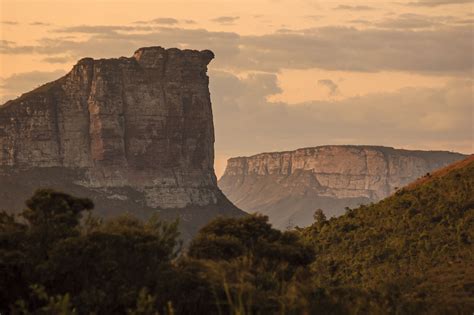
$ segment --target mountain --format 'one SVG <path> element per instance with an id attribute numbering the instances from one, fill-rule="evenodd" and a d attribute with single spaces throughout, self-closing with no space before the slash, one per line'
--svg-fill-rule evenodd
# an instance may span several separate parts
<path id="1" fill-rule="evenodd" d="M 214 170 L 214 131 L 210 95 L 208 88 L 207 64 L 214 58 L 213 52 L 146 47 L 138 49 L 131 58 L 105 59 L 95 60 L 91 58 L 81 59 L 68 74 L 4 104 L 0 108 L 0 189 L 1 207 L 10 211 L 18 211 L 23 208 L 23 202 L 39 187 L 49 187 L 92 198 L 100 215 L 110 216 L 129 211 L 140 217 L 146 217 L 158 211 L 165 218 L 180 216 L 186 233 L 190 235 L 215 215 L 239 215 L 243 214 L 219 190 Z"/>
<path id="2" fill-rule="evenodd" d="M 378 201 L 388 196 L 401 187 L 429 172 L 464 158 L 463 154 L 441 151 L 411 151 L 378 146 L 323 146 L 300 149 L 293 151 L 258 154 L 250 157 L 238 157 L 229 159 L 225 172 L 218 184 L 226 196 L 240 208 L 248 212 L 258 212 L 270 216 L 270 222 L 275 226 L 283 229 L 293 225 L 308 226 L 313 220 L 314 210 L 322 208 L 328 217 L 342 214 L 345 207 L 353 207 Z"/>
<path id="3" fill-rule="evenodd" d="M 302 235 L 314 246 L 316 258 L 312 265 L 312 271 L 315 276 L 313 280 L 323 287 L 362 290 L 369 294 L 365 299 L 380 307 L 383 313 L 404 314 L 472 314 L 474 305 L 474 155 L 468 158 L 427 176 L 401 189 L 391 196 L 378 203 L 348 211 L 345 215 L 327 220 L 322 218 L 309 227 L 301 230 Z M 378 302 L 375 298 L 386 299 L 397 302 L 390 307 Z"/>

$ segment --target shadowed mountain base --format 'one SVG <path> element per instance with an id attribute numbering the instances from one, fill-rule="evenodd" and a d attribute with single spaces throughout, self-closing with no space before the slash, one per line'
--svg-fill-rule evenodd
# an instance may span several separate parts
<path id="1" fill-rule="evenodd" d="M 18 213 L 25 208 L 24 202 L 39 188 L 50 188 L 80 197 L 86 197 L 92 200 L 95 205 L 94 214 L 106 219 L 111 218 L 120 214 L 128 213 L 140 219 L 147 219 L 155 214 L 168 222 L 179 218 L 180 222 L 179 228 L 182 239 L 186 242 L 192 238 L 202 226 L 217 216 L 242 216 L 243 212 L 236 207 L 222 194 L 216 204 L 204 206 L 192 205 L 177 209 L 170 209 L 152 208 L 144 204 L 143 194 L 131 187 L 96 189 L 86 187 L 73 183 L 80 178 L 80 173 L 73 170 L 58 168 L 39 168 L 33 170 L 14 172 L 0 176 L 0 196 L 1 204 L 0 209 L 12 213 Z"/>

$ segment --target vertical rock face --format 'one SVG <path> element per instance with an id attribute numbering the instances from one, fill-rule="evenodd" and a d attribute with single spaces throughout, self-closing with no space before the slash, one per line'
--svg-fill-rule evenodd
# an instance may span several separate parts
<path id="1" fill-rule="evenodd" d="M 20 172 L 44 170 L 62 169 L 66 173 L 75 172 L 71 179 L 76 185 L 105 193 L 107 198 L 127 199 L 129 196 L 115 192 L 126 186 L 141 194 L 144 206 L 163 209 L 215 205 L 225 199 L 217 187 L 213 166 L 214 158 L 214 135 L 211 104 L 208 86 L 207 65 L 214 57 L 212 52 L 149 47 L 137 50 L 132 58 L 105 59 L 95 60 L 88 58 L 80 60 L 67 75 L 7 103 L 0 107 L 0 177 L 13 177 Z M 0 194 L 7 189 L 0 186 Z M 59 177 L 53 184 L 62 181 Z"/>
<path id="2" fill-rule="evenodd" d="M 312 222 L 312 215 L 317 208 L 323 208 L 328 215 L 337 215 L 342 213 L 345 207 L 381 200 L 395 191 L 397 187 L 401 187 L 434 170 L 466 157 L 461 154 L 437 151 L 418 151 L 398 150 L 386 147 L 362 146 L 324 146 L 320 147 L 299 149 L 291 152 L 264 153 L 249 157 L 230 158 L 225 172 L 218 184 L 229 199 L 242 209 L 251 212 L 258 211 L 269 215 L 272 222 L 281 228 L 294 224 L 307 225 Z"/>

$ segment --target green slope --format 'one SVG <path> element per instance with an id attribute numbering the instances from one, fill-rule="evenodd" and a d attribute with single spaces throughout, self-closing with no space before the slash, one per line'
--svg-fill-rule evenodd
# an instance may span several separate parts
<path id="1" fill-rule="evenodd" d="M 346 215 L 326 221 L 322 220 L 301 231 L 304 236 L 315 248 L 317 257 L 312 267 L 315 276 L 313 280 L 318 286 L 337 288 L 353 288 L 396 299 L 399 310 L 390 311 L 406 313 L 426 311 L 430 313 L 473 313 L 474 304 L 474 156 L 419 180 L 378 203 L 347 211 Z"/>

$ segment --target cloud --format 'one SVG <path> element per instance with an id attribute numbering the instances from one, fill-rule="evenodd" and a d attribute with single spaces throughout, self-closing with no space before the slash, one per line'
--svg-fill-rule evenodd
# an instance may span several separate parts
<path id="1" fill-rule="evenodd" d="M 329 96 L 335 96 L 339 94 L 340 94 L 339 88 L 337 84 L 331 80 L 327 79 L 321 79 L 323 80 L 318 80 L 317 84 L 327 88 L 329 92 Z"/>
<path id="2" fill-rule="evenodd" d="M 250 67 L 266 71 L 276 71 L 281 68 L 297 69 L 316 68 L 328 70 L 357 71 L 404 71 L 458 74 L 469 76 L 473 70 L 472 53 L 473 49 L 472 34 L 472 29 L 467 26 L 452 27 L 445 26 L 435 29 L 426 29 L 410 31 L 394 29 L 362 29 L 343 27 L 322 27 L 300 31 L 299 33 L 282 33 L 259 36 L 247 36 L 241 40 L 239 58 Z"/>
<path id="3" fill-rule="evenodd" d="M 42 59 L 42 61 L 49 63 L 56 64 L 62 64 L 70 62 L 73 58 L 72 58 L 69 56 L 53 56 L 51 57 L 47 57 Z"/>
<path id="4" fill-rule="evenodd" d="M 30 46 L 26 45 L 18 46 L 16 42 L 11 41 L 7 40 L 0 40 L 0 53 L 3 54 L 28 54 L 35 53 L 35 49 L 39 46 Z"/>
<path id="5" fill-rule="evenodd" d="M 373 23 L 367 20 L 361 19 L 354 19 L 347 22 L 350 22 L 348 23 L 363 25 L 370 25 Z"/>
<path id="6" fill-rule="evenodd" d="M 267 100 L 268 96 L 278 93 L 277 77 L 271 75 L 259 74 L 240 78 L 228 72 L 214 71 L 210 73 L 210 83 L 216 132 L 216 152 L 225 155 L 251 154 L 266 151 L 287 150 L 302 147 L 326 144 L 371 144 L 401 147 L 438 149 L 443 148 L 454 148 L 468 152 L 472 141 L 472 80 L 457 80 L 439 88 L 405 88 L 394 92 L 372 94 L 336 101 L 312 101 L 299 104 L 274 103 Z"/>
<path id="7" fill-rule="evenodd" d="M 6 40 L 1 40 L 0 38 L 0 47 L 10 47 L 15 45 L 16 43 L 12 41 Z"/>
<path id="8" fill-rule="evenodd" d="M 28 24 L 31 26 L 48 26 L 51 24 L 43 22 L 36 21 Z"/>
<path id="9" fill-rule="evenodd" d="M 212 21 L 217 23 L 224 24 L 232 24 L 237 21 L 240 17 L 238 16 L 222 16 L 212 19 Z"/>
<path id="10" fill-rule="evenodd" d="M 153 29 L 152 27 L 148 26 L 130 26 L 108 25 L 77 25 L 79 26 L 74 26 L 55 29 L 54 31 L 58 33 L 72 33 L 95 34 L 100 34 L 104 35 L 109 34 L 117 34 L 118 32 L 145 31 L 149 31 Z"/>
<path id="11" fill-rule="evenodd" d="M 8 25 L 16 25 L 20 24 L 16 21 L 6 20 L 4 20 L 0 22 L 1 24 Z"/>
<path id="12" fill-rule="evenodd" d="M 375 10 L 375 8 L 373 7 L 368 6 L 364 5 L 354 5 L 356 6 L 348 5 L 340 5 L 334 8 L 336 10 L 357 11 L 366 11 Z"/>
<path id="13" fill-rule="evenodd" d="M 151 20 L 141 21 L 136 21 L 132 23 L 134 24 L 151 24 L 170 25 L 174 25 L 179 23 L 180 22 L 178 19 L 166 17 L 162 17 L 160 18 L 156 18 Z M 188 24 L 192 24 L 193 21 L 191 20 L 185 20 L 184 22 Z"/>
<path id="14" fill-rule="evenodd" d="M 60 30 L 66 33 L 82 33 L 90 35 L 88 39 L 78 40 L 67 38 L 45 38 L 38 40 L 34 46 L 27 45 L 23 46 L 12 43 L 0 43 L 0 53 L 7 54 L 29 54 L 33 53 L 50 57 L 69 55 L 73 61 L 87 56 L 95 58 L 109 58 L 115 56 L 131 56 L 136 48 L 155 45 L 166 47 L 178 47 L 183 44 L 194 49 L 212 49 L 224 59 L 231 57 L 238 53 L 239 34 L 227 32 L 211 32 L 201 29 L 188 30 L 176 28 L 161 27 L 149 28 L 154 31 L 132 32 L 134 29 L 143 27 L 95 26 L 76 26 Z M 122 33 L 121 30 L 128 30 Z"/>
<path id="15" fill-rule="evenodd" d="M 29 54 L 34 53 L 54 57 L 68 55 L 76 59 L 88 56 L 96 58 L 132 55 L 130 49 L 144 46 L 159 45 L 166 47 L 183 47 L 197 49 L 212 49 L 217 57 L 213 62 L 213 67 L 245 71 L 277 72 L 283 69 L 303 69 L 316 68 L 328 70 L 376 72 L 377 71 L 406 71 L 422 73 L 465 76 L 470 77 L 474 67 L 472 60 L 473 43 L 471 25 L 461 25 L 453 26 L 441 24 L 430 28 L 413 29 L 399 28 L 374 28 L 360 29 L 353 27 L 319 27 L 301 30 L 290 30 L 263 35 L 242 36 L 231 32 L 213 32 L 202 29 L 188 29 L 157 26 L 77 26 L 65 28 L 57 31 L 65 33 L 82 33 L 90 35 L 87 39 L 79 40 L 71 39 L 45 38 L 32 45 L 21 46 L 10 43 L 0 43 L 0 53 L 9 54 Z"/>
<path id="16" fill-rule="evenodd" d="M 322 15 L 306 15 L 305 18 L 317 21 L 321 20 L 324 16 Z"/>
<path id="17" fill-rule="evenodd" d="M 59 78 L 66 73 L 64 70 L 54 70 L 56 71 L 49 72 L 35 71 L 15 74 L 11 76 L 4 78 L 0 78 L 0 89 L 2 93 L 3 97 L 1 99 L 2 103 L 7 100 L 6 98 L 10 99 L 35 88 L 42 84 L 55 80 Z"/>
<path id="18" fill-rule="evenodd" d="M 161 24 L 170 25 L 177 24 L 180 22 L 177 19 L 173 18 L 157 18 L 153 20 L 152 21 L 152 22 L 157 24 Z"/>
<path id="19" fill-rule="evenodd" d="M 474 19 L 459 19 L 461 20 L 457 20 L 453 21 L 453 23 L 458 24 L 474 24 Z"/>
<path id="20" fill-rule="evenodd" d="M 418 1 L 408 3 L 408 5 L 415 6 L 430 7 L 434 7 L 446 5 L 463 4 L 473 4 L 474 2 L 473 0 L 416 0 Z"/>
<path id="21" fill-rule="evenodd" d="M 408 14 L 401 14 L 394 18 L 390 18 L 373 24 L 374 26 L 383 28 L 394 29 L 418 29 L 425 28 L 442 27 L 448 23 L 456 23 L 457 20 L 451 16 L 431 16 L 416 14 L 406 13 Z"/>

